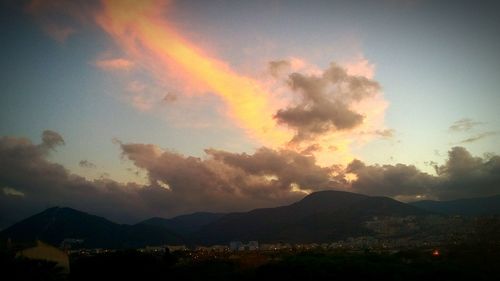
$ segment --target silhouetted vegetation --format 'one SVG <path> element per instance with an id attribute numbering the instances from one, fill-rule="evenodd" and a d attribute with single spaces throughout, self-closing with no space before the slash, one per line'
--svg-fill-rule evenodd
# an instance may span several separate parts
<path id="1" fill-rule="evenodd" d="M 176 262 L 175 257 L 168 252 L 162 255 L 155 255 L 143 253 L 133 250 L 122 251 L 107 253 L 86 257 L 79 257 L 72 260 L 70 280 L 94 280 L 98 279 L 115 280 L 149 280 L 160 279 L 170 275 L 171 268 Z"/>

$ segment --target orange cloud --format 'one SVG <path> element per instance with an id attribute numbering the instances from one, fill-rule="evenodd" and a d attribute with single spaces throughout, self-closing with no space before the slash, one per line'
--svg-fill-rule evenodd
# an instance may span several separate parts
<path id="1" fill-rule="evenodd" d="M 326 132 L 315 139 L 298 144 L 289 144 L 295 133 L 293 129 L 278 123 L 274 116 L 278 109 L 286 107 L 293 99 L 289 89 L 284 92 L 278 88 L 257 80 L 238 74 L 223 62 L 206 54 L 206 52 L 182 37 L 169 23 L 160 12 L 167 9 L 168 2 L 159 0 L 139 1 L 125 1 L 112 0 L 103 2 L 103 8 L 97 16 L 98 23 L 118 44 L 124 52 L 143 67 L 153 72 L 158 79 L 166 81 L 170 84 L 174 81 L 179 81 L 187 93 L 212 93 L 221 98 L 227 108 L 229 117 L 246 131 L 249 135 L 264 145 L 272 147 L 281 147 L 285 145 L 290 149 L 301 151 L 312 144 L 324 148 L 314 153 L 322 164 L 347 163 L 352 160 L 351 147 L 355 145 L 362 145 L 375 137 L 364 132 L 384 129 L 383 124 L 384 114 L 388 104 L 378 90 L 372 96 L 352 103 L 350 109 L 361 114 L 364 120 L 355 127 L 347 130 Z M 348 75 L 361 76 L 372 79 L 374 75 L 374 65 L 360 55 L 356 60 L 342 64 Z M 322 71 L 300 59 L 292 58 L 287 65 L 290 71 L 304 71 L 310 75 L 321 75 Z M 325 153 L 329 147 L 336 147 L 335 152 Z"/>
<path id="2" fill-rule="evenodd" d="M 354 60 L 349 61 L 344 63 L 343 66 L 346 70 L 349 75 L 353 75 L 367 77 L 365 78 L 373 79 L 374 77 L 375 72 L 375 68 L 374 64 L 370 63 L 363 55 L 358 55 L 358 57 Z"/>
<path id="3" fill-rule="evenodd" d="M 171 28 L 158 11 L 165 7 L 166 1 L 111 1 L 103 2 L 104 9 L 98 16 L 98 22 L 104 30 L 108 32 L 123 49 L 129 55 L 136 61 L 142 61 L 144 66 L 154 71 L 158 77 L 168 77 L 176 74 L 188 87 L 203 92 L 210 92 L 219 96 L 227 106 L 229 115 L 253 137 L 265 145 L 274 146 L 284 144 L 291 136 L 291 132 L 285 128 L 278 126 L 271 114 L 276 110 L 272 95 L 268 92 L 256 81 L 244 76 L 239 75 L 224 63 L 207 55 L 201 50 L 185 40 Z M 177 71 L 173 74 L 172 68 Z"/>
<path id="4" fill-rule="evenodd" d="M 304 77 L 311 76 L 321 77 L 325 71 L 301 58 L 290 58 L 270 65 L 278 68 L 272 80 L 256 79 L 238 73 L 222 61 L 208 54 L 207 51 L 183 38 L 182 34 L 172 26 L 164 16 L 163 12 L 168 11 L 169 1 L 157 0 L 134 1 L 130 0 L 104 0 L 98 5 L 77 7 L 77 1 L 73 2 L 58 0 L 34 0 L 29 7 L 29 11 L 45 23 L 54 23 L 49 14 L 63 14 L 79 22 L 95 21 L 114 40 L 121 56 L 115 57 L 111 54 L 102 55 L 94 64 L 101 69 L 109 71 L 124 70 L 145 71 L 152 73 L 160 85 L 140 82 L 138 77 L 132 77 L 125 88 L 126 98 L 136 108 L 142 111 L 148 111 L 156 108 L 155 104 L 164 104 L 166 94 L 172 89 L 186 95 L 181 100 L 189 101 L 206 99 L 198 96 L 186 97 L 190 95 L 211 94 L 217 96 L 225 107 L 229 119 L 244 129 L 247 134 L 262 145 L 276 148 L 285 146 L 296 151 L 307 151 L 316 157 L 320 164 L 347 163 L 353 159 L 352 148 L 366 143 L 377 136 L 365 133 L 384 131 L 384 114 L 388 104 L 379 90 L 362 99 L 348 102 L 347 110 L 357 113 L 362 120 L 343 130 L 328 130 L 297 143 L 289 143 L 297 133 L 295 128 L 278 123 L 274 117 L 278 111 L 297 103 L 297 94 L 290 87 L 290 73 L 301 73 Z M 374 65 L 361 55 L 354 60 L 340 65 L 349 76 L 362 76 L 370 80 L 374 78 Z M 75 31 L 69 29 L 59 34 L 47 32 L 59 41 L 63 41 Z M 310 150 L 311 146 L 319 149 Z"/>

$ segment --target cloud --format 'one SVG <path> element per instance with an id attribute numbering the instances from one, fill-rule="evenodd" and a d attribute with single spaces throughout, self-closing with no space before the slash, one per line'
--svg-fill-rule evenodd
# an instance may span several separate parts
<path id="1" fill-rule="evenodd" d="M 475 121 L 469 118 L 465 118 L 454 122 L 449 128 L 450 131 L 455 132 L 468 131 L 477 126 L 483 124 L 483 122 L 481 122 Z"/>
<path id="2" fill-rule="evenodd" d="M 355 76 L 361 76 L 365 77 L 369 79 L 373 79 L 374 78 L 375 70 L 375 65 L 371 63 L 361 54 L 359 54 L 356 59 L 342 64 L 344 68 L 345 68 L 348 75 Z"/>
<path id="3" fill-rule="evenodd" d="M 65 43 L 68 37 L 73 34 L 76 33 L 76 29 L 72 27 L 68 26 L 62 26 L 51 23 L 47 23 L 43 25 L 43 30 L 52 38 L 60 43 Z"/>
<path id="4" fill-rule="evenodd" d="M 270 61 L 268 64 L 269 71 L 272 76 L 276 78 L 280 77 L 284 72 L 291 68 L 291 63 L 287 60 L 277 60 L 275 61 Z"/>
<path id="5" fill-rule="evenodd" d="M 298 152 L 314 144 L 321 147 L 314 155 L 324 164 L 331 164 L 340 157 L 343 165 L 353 159 L 351 151 L 373 139 L 374 135 L 362 133 L 383 129 L 383 116 L 388 104 L 379 92 L 368 97 L 364 95 L 368 87 L 379 88 L 377 83 L 373 81 L 374 65 L 361 55 L 340 67 L 330 69 L 323 72 L 303 59 L 291 57 L 285 60 L 277 60 L 269 63 L 269 71 L 283 78 L 288 77 L 288 84 L 284 85 L 282 79 L 273 79 L 275 84 L 262 77 L 258 79 L 237 71 L 228 63 L 214 56 L 214 52 L 207 51 L 200 45 L 186 39 L 183 32 L 165 16 L 169 9 L 169 1 L 93 1 L 33 0 L 28 11 L 43 24 L 48 22 L 77 28 L 88 24 L 96 25 L 113 41 L 113 47 L 106 48 L 114 53 L 105 53 L 95 62 L 96 66 L 106 70 L 131 70 L 120 77 L 125 85 L 125 94 L 118 97 L 140 111 L 160 111 L 167 102 L 178 101 L 175 106 L 171 106 L 167 117 L 170 121 L 177 116 L 182 116 L 185 121 L 198 124 L 203 122 L 190 120 L 197 118 L 197 114 L 184 115 L 186 110 L 204 112 L 201 108 L 215 108 L 216 118 L 224 119 L 223 125 L 234 124 L 257 145 L 277 149 L 285 146 Z M 314 76 L 325 79 L 323 98 L 326 104 L 307 101 L 296 96 L 303 90 L 297 80 L 295 89 L 291 89 L 291 81 Z M 345 80 L 334 82 L 328 75 L 344 76 Z M 212 117 L 203 116 L 205 123 L 213 124 Z M 167 93 L 182 93 L 182 99 Z M 334 86 L 340 89 L 337 94 L 332 96 Z M 307 109 L 312 105 L 314 110 Z M 289 76 L 291 71 L 296 72 Z"/>
<path id="6" fill-rule="evenodd" d="M 49 130 L 45 130 L 42 134 L 42 143 L 40 146 L 45 148 L 48 149 L 53 149 L 57 146 L 63 145 L 65 144 L 64 140 L 60 134 L 54 131 Z"/>
<path id="7" fill-rule="evenodd" d="M 464 147 L 453 147 L 448 153 L 448 158 L 445 164 L 441 165 L 431 161 L 431 165 L 435 167 L 437 175 L 431 175 L 418 170 L 415 166 L 402 164 L 390 165 L 367 165 L 357 159 L 347 166 L 346 172 L 355 174 L 357 178 L 351 185 L 351 190 L 359 193 L 388 196 L 408 200 L 413 200 L 425 198 L 432 199 L 449 200 L 454 199 L 495 195 L 500 193 L 500 156 L 492 155 L 486 158 L 474 157 Z"/>
<path id="8" fill-rule="evenodd" d="M 394 129 L 387 129 L 383 130 L 378 130 L 374 131 L 374 134 L 378 135 L 384 138 L 390 138 L 394 137 L 395 131 Z"/>
<path id="9" fill-rule="evenodd" d="M 478 157 L 473 157 L 465 148 L 461 147 L 453 147 L 448 153 L 449 157 L 445 165 L 439 167 L 438 174 L 447 176 L 450 178 L 460 178 L 461 176 L 465 176 L 474 170 L 481 165 L 482 159 Z"/>
<path id="10" fill-rule="evenodd" d="M 356 159 L 347 167 L 346 172 L 355 174 L 357 178 L 352 184 L 351 189 L 355 192 L 372 195 L 393 197 L 424 196 L 428 196 L 432 193 L 432 188 L 435 183 L 435 177 L 422 172 L 412 165 L 397 164 L 395 165 L 367 165 Z"/>
<path id="11" fill-rule="evenodd" d="M 176 94 L 172 93 L 168 93 L 164 96 L 163 101 L 166 103 L 172 103 L 176 101 L 177 101 L 178 97 Z"/>
<path id="12" fill-rule="evenodd" d="M 83 168 L 87 168 L 91 169 L 96 168 L 96 165 L 93 163 L 87 160 L 83 160 L 79 161 L 79 166 Z"/>
<path id="13" fill-rule="evenodd" d="M 143 144 L 121 144 L 123 155 L 133 162 L 136 166 L 143 169 L 147 172 L 150 183 L 154 186 L 164 184 L 168 185 L 172 197 L 176 197 L 176 202 L 189 201 L 189 205 L 200 206 L 211 209 L 232 209 L 251 208 L 255 206 L 268 206 L 279 205 L 301 197 L 291 189 L 293 184 L 300 189 L 319 188 L 328 186 L 331 182 L 329 175 L 330 169 L 317 166 L 313 157 L 304 156 L 292 151 L 277 151 L 267 148 L 260 148 L 253 155 L 233 153 L 212 149 L 205 150 L 207 157 L 203 159 L 181 155 L 174 152 L 162 150 L 156 146 Z"/>
<path id="14" fill-rule="evenodd" d="M 167 1 L 105 1 L 102 7 L 95 15 L 98 25 L 109 35 L 124 54 L 133 61 L 140 62 L 142 68 L 155 77 L 157 82 L 169 85 L 168 89 L 172 88 L 187 95 L 195 94 L 200 95 L 212 94 L 217 96 L 223 104 L 226 116 L 255 140 L 262 144 L 269 146 L 278 146 L 286 142 L 290 135 L 289 131 L 277 125 L 276 121 L 272 118 L 272 114 L 275 110 L 275 103 L 274 96 L 266 90 L 262 83 L 248 76 L 238 73 L 226 63 L 207 54 L 202 47 L 186 40 L 163 15 L 169 7 Z M 139 109 L 147 109 L 147 98 L 140 96 L 133 103 L 139 105 Z"/>
<path id="15" fill-rule="evenodd" d="M 140 189 L 138 185 L 132 184 L 123 184 L 108 180 L 100 180 L 90 181 L 80 176 L 71 173 L 61 165 L 49 162 L 47 158 L 50 152 L 47 148 L 62 142 L 56 138 L 46 138 L 48 134 L 43 133 L 44 139 L 42 143 L 37 145 L 24 138 L 0 137 L 0 187 L 4 188 L 0 196 L 0 211 L 3 215 L 5 221 L 0 222 L 0 228 L 7 223 L 15 221 L 51 206 L 68 206 L 91 212 L 97 213 L 121 221 L 141 217 L 151 212 L 141 198 L 146 189 Z M 52 131 L 51 136 L 60 135 Z M 23 194 L 23 196 L 11 196 L 14 194 Z"/>
<path id="16" fill-rule="evenodd" d="M 116 58 L 114 59 L 105 59 L 97 60 L 95 63 L 96 66 L 104 70 L 110 71 L 119 70 L 126 71 L 130 70 L 134 67 L 134 63 L 131 61 L 127 59 L 123 58 Z"/>
<path id="17" fill-rule="evenodd" d="M 435 164 L 437 175 L 426 174 L 412 165 L 399 164 L 391 165 L 368 165 L 356 159 L 344 168 L 340 165 L 320 166 L 313 155 L 284 149 L 278 150 L 262 147 L 251 154 L 230 152 L 208 148 L 203 158 L 186 156 L 149 144 L 114 142 L 120 146 L 123 156 L 134 164 L 137 169 L 146 174 L 149 183 L 145 185 L 116 182 L 105 177 L 95 180 L 88 180 L 78 175 L 70 173 L 64 166 L 46 160 L 53 149 L 47 148 L 62 144 L 62 137 L 55 132 L 42 134 L 42 142 L 36 145 L 26 138 L 0 137 L 0 214 L 0 228 L 51 206 L 67 206 L 104 216 L 116 221 L 132 223 L 153 216 L 167 217 L 197 211 L 214 211 L 218 212 L 241 211 L 262 207 L 272 207 L 295 202 L 311 191 L 330 189 L 344 190 L 379 196 L 388 196 L 403 200 L 414 200 L 423 198 L 448 199 L 494 195 L 500 193 L 500 156 L 474 157 L 464 147 L 453 147 L 448 154 L 448 160 L 442 165 Z"/>
<path id="18" fill-rule="evenodd" d="M 344 68 L 332 63 L 320 76 L 314 75 L 305 75 L 298 73 L 292 73 L 289 77 L 289 84 L 292 91 L 300 94 L 301 98 L 297 104 L 283 109 L 279 109 L 274 116 L 280 124 L 284 124 L 296 130 L 296 134 L 291 142 L 298 142 L 313 139 L 318 135 L 334 131 L 339 131 L 352 129 L 360 125 L 364 120 L 363 112 L 359 112 L 353 109 L 352 105 L 366 98 L 374 96 L 380 89 L 380 85 L 374 81 L 362 76 L 353 76 L 348 74 Z"/>
<path id="19" fill-rule="evenodd" d="M 51 206 L 67 206 L 104 216 L 119 222 L 133 222 L 153 216 L 167 217 L 195 211 L 240 211 L 260 207 L 268 207 L 290 203 L 300 199 L 303 195 L 301 188 L 327 186 L 329 169 L 320 167 L 314 164 L 314 158 L 302 156 L 294 152 L 263 149 L 248 157 L 243 154 L 233 154 L 215 150 L 207 150 L 207 159 L 202 159 L 181 155 L 173 152 L 161 150 L 156 145 L 142 144 L 127 144 L 117 141 L 125 157 L 147 174 L 150 184 L 144 186 L 132 183 L 121 183 L 104 178 L 92 180 L 70 173 L 64 166 L 46 160 L 54 146 L 64 143 L 59 133 L 45 130 L 41 144 L 34 144 L 26 138 L 4 137 L 0 138 L 0 212 L 5 214 L 0 222 L 0 228 Z M 292 190 L 292 182 L 298 190 Z M 257 167 L 266 163 L 267 167 Z M 238 158 L 245 163 L 238 163 Z M 82 159 L 82 164 L 89 166 Z"/>
<path id="20" fill-rule="evenodd" d="M 25 11 L 34 17 L 35 21 L 39 24 L 44 32 L 52 38 L 60 43 L 65 43 L 69 37 L 77 32 L 77 28 L 83 24 L 87 24 L 94 10 L 99 6 L 98 1 L 86 1 L 46 0 L 31 0 L 25 7 Z"/>
<path id="21" fill-rule="evenodd" d="M 157 107 L 161 105 L 166 102 L 173 102 L 173 96 L 169 96 L 170 100 L 166 100 L 168 93 L 166 96 L 164 89 L 156 87 L 153 85 L 136 80 L 131 80 L 127 85 L 125 89 L 126 94 L 122 97 L 125 99 L 135 108 L 141 111 L 147 111 Z"/>
<path id="22" fill-rule="evenodd" d="M 453 199 L 467 197 L 477 197 L 482 196 L 495 195 L 500 193 L 500 156 L 492 155 L 486 158 L 475 157 L 471 155 L 469 151 L 462 147 L 453 147 L 448 153 L 448 159 L 444 165 L 438 167 L 438 173 L 441 180 L 440 184 L 436 188 L 434 192 L 438 193 L 439 198 L 446 199 Z"/>
<path id="23" fill-rule="evenodd" d="M 314 143 L 308 146 L 300 152 L 300 154 L 305 155 L 314 155 L 314 153 L 319 152 L 321 152 L 323 149 L 320 144 Z M 335 150 L 334 148 L 333 150 Z"/>
<path id="24" fill-rule="evenodd" d="M 488 131 L 490 132 L 485 132 L 469 138 L 463 140 L 458 143 L 462 144 L 467 143 L 471 143 L 485 138 L 487 137 L 494 136 L 499 134 L 499 132 L 495 131 Z"/>
<path id="25" fill-rule="evenodd" d="M 206 150 L 206 153 L 214 159 L 232 167 L 241 169 L 246 173 L 251 175 L 265 177 L 269 176 L 274 177 L 281 190 L 290 190 L 292 183 L 300 189 L 309 190 L 319 190 L 332 187 L 339 183 L 333 180 L 331 174 L 335 169 L 332 167 L 321 167 L 316 164 L 316 160 L 313 156 L 305 155 L 289 150 L 280 150 L 278 151 L 267 148 L 260 148 L 253 155 L 232 153 L 211 149 Z"/>
<path id="26" fill-rule="evenodd" d="M 5 195 L 10 196 L 24 196 L 24 193 L 12 188 L 8 187 L 3 187 L 2 190 Z"/>

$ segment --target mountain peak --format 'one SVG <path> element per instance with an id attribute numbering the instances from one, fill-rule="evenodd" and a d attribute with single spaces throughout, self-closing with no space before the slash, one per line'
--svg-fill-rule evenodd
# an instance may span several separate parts
<path id="1" fill-rule="evenodd" d="M 50 214 L 54 215 L 61 214 L 73 214 L 90 215 L 84 212 L 69 207 L 53 206 L 55 207 L 50 207 L 46 209 L 40 213 L 38 214 Z"/>
<path id="2" fill-rule="evenodd" d="M 357 200 L 367 198 L 370 196 L 363 195 L 361 194 L 344 191 L 334 190 L 320 190 L 322 191 L 317 191 L 309 194 L 297 203 L 302 202 L 315 202 L 315 203 L 323 201 L 340 200 L 349 199 L 353 200 Z"/>
<path id="3" fill-rule="evenodd" d="M 375 216 L 392 216 L 423 215 L 427 212 L 401 202 L 385 197 L 374 197 L 342 191 L 326 190 L 313 193 L 290 205 L 275 208 L 257 209 L 248 212 L 228 214 L 220 219 L 203 227 L 198 234 L 199 239 L 204 239 L 208 243 L 223 243 L 232 239 L 249 240 L 256 240 L 268 242 L 284 241 L 293 242 L 313 242 L 330 241 L 334 239 L 342 239 L 348 236 L 359 235 L 367 231 L 364 227 L 364 222 Z"/>
<path id="4" fill-rule="evenodd" d="M 0 233 L 0 238 L 11 238 L 15 241 L 29 242 L 37 240 L 41 240 L 53 245 L 59 245 L 65 238 L 72 238 L 85 240 L 82 246 L 89 247 L 104 247 L 111 248 L 134 247 L 149 245 L 159 245 L 167 243 L 178 243 L 182 241 L 177 235 L 166 229 L 150 225 L 123 225 L 112 222 L 104 218 L 66 207 L 52 207 L 45 210 L 11 226 Z"/>

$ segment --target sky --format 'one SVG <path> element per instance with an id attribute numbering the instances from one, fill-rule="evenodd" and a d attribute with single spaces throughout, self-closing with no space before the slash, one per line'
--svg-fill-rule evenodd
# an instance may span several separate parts
<path id="1" fill-rule="evenodd" d="M 29 1 L 3 1 L 1 12 L 0 76 L 2 80 L 0 95 L 0 228 L 53 205 L 72 207 L 129 223 L 152 216 L 169 217 L 195 211 L 239 211 L 291 203 L 316 190 L 334 189 L 391 197 L 401 201 L 443 200 L 500 194 L 500 113 L 500 55 L 500 8 L 492 1 L 381 0 L 367 1 L 174 1 L 85 1 L 33 0 Z"/>

